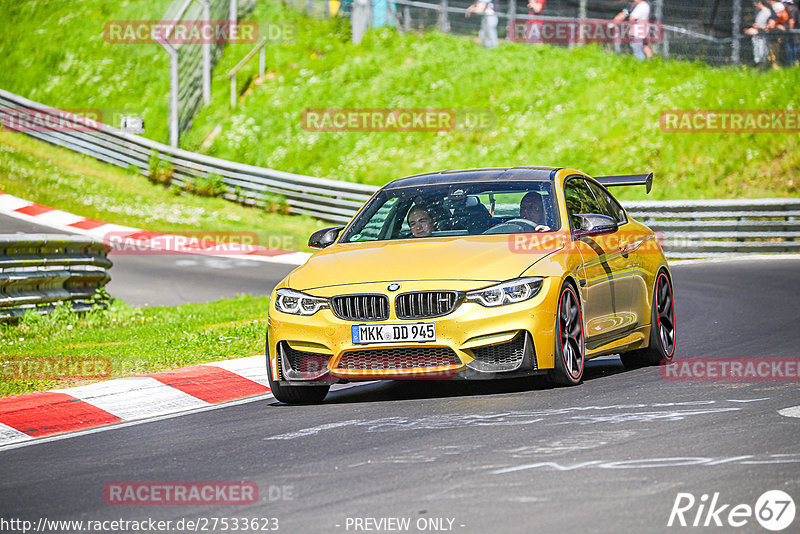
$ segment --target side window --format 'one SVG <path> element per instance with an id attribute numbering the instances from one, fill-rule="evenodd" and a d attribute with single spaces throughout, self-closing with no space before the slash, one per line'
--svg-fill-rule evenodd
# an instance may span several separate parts
<path id="1" fill-rule="evenodd" d="M 599 204 L 601 209 L 600 213 L 608 216 L 615 220 L 618 224 L 622 224 L 628 221 L 627 220 L 624 211 L 614 198 L 602 188 L 591 182 L 587 182 L 591 190 L 594 194 Z"/>
<path id="2" fill-rule="evenodd" d="M 367 241 L 373 241 L 381 239 L 386 239 L 392 223 L 391 214 L 397 211 L 394 207 L 398 199 L 396 196 L 387 200 L 383 205 L 379 207 L 358 232 L 348 237 L 348 242 Z"/>
<path id="3" fill-rule="evenodd" d="M 573 228 L 580 228 L 580 221 L 576 221 L 574 216 L 577 214 L 604 213 L 596 199 L 589 188 L 585 180 L 581 178 L 572 178 L 567 181 L 564 189 L 567 208 L 571 224 Z"/>

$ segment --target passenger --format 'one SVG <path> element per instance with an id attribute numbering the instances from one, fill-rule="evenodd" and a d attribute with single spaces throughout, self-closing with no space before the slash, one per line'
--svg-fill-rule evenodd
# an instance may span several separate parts
<path id="1" fill-rule="evenodd" d="M 426 209 L 419 206 L 416 206 L 410 210 L 407 217 L 408 224 L 414 237 L 427 237 L 432 235 L 434 224 L 432 218 Z"/>
<path id="2" fill-rule="evenodd" d="M 535 227 L 535 231 L 540 232 L 544 232 L 552 230 L 547 224 L 547 217 L 544 202 L 544 198 L 538 192 L 528 192 L 522 199 L 520 203 L 520 217 L 532 222 Z"/>

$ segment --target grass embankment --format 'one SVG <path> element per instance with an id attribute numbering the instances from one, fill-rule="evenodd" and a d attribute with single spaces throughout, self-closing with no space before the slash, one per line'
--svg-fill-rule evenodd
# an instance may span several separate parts
<path id="1" fill-rule="evenodd" d="M 99 2 L 92 0 L 51 1 L 39 0 L 0 0 L 0 17 L 3 21 L 0 36 L 0 88 L 16 93 L 38 102 L 61 109 L 96 109 L 102 112 L 105 122 L 110 124 L 124 112 L 141 116 L 145 119 L 149 137 L 163 142 L 168 139 L 167 123 L 169 83 L 169 62 L 167 52 L 159 44 L 111 44 L 104 39 L 103 28 L 108 21 L 135 20 L 160 20 L 173 0 L 152 0 L 144 1 L 114 0 Z"/>
<path id="2" fill-rule="evenodd" d="M 15 325 L 0 324 L 0 397 L 85 384 L 87 379 L 66 378 L 60 379 L 13 378 L 15 363 L 26 359 L 61 358 L 66 359 L 109 358 L 112 366 L 111 378 L 148 373 L 202 363 L 263 353 L 268 304 L 267 297 L 240 296 L 235 298 L 202 304 L 188 304 L 175 307 L 131 308 L 117 301 L 107 310 L 100 309 L 80 315 L 61 309 L 47 316 L 27 314 Z"/>
<path id="3" fill-rule="evenodd" d="M 4 192 L 79 215 L 113 223 L 167 233 L 210 232 L 255 232 L 260 245 L 297 250 L 308 250 L 307 239 L 312 232 L 324 226 L 322 222 L 306 216 L 286 216 L 252 207 L 246 207 L 220 198 L 202 197 L 151 182 L 145 177 L 48 144 L 20 134 L 0 131 L 0 187 Z"/>
<path id="4" fill-rule="evenodd" d="M 651 199 L 794 196 L 799 195 L 800 141 L 795 133 L 665 133 L 659 127 L 660 112 L 671 109 L 799 109 L 800 68 L 764 73 L 748 68 L 713 68 L 703 64 L 659 59 L 644 63 L 591 46 L 573 49 L 505 43 L 495 50 L 485 50 L 467 38 L 432 32 L 424 35 L 400 34 L 390 29 L 372 30 L 358 47 L 349 42 L 349 30 L 339 21 L 311 20 L 286 12 L 276 15 L 274 6 L 261 4 L 253 15 L 259 20 L 286 16 L 298 24 L 295 44 L 267 47 L 268 75 L 253 85 L 233 113 L 229 110 L 226 72 L 246 53 L 229 48 L 215 72 L 211 105 L 201 110 L 183 146 L 197 151 L 216 126 L 222 132 L 201 150 L 216 156 L 303 174 L 381 185 L 393 178 L 437 169 L 539 164 L 576 167 L 594 175 L 656 171 L 657 181 Z M 489 108 L 497 124 L 486 131 L 461 131 L 442 133 L 312 133 L 301 129 L 302 111 L 307 108 Z M 247 77 L 258 75 L 255 59 L 240 73 L 240 92 Z M 643 190 L 621 192 L 624 198 L 644 198 Z"/>
<path id="5" fill-rule="evenodd" d="M 630 173 L 653 169 L 659 177 L 651 198 L 689 198 L 793 196 L 799 195 L 800 143 L 796 133 L 666 133 L 659 128 L 660 112 L 671 109 L 800 109 L 800 68 L 762 73 L 749 68 L 714 68 L 698 63 L 658 59 L 642 64 L 628 55 L 614 55 L 597 46 L 566 48 L 506 43 L 493 50 L 482 49 L 469 38 L 438 33 L 400 34 L 390 28 L 370 32 L 359 46 L 349 42 L 348 20 L 311 20 L 273 1 L 259 2 L 250 18 L 263 26 L 288 21 L 295 42 L 270 44 L 266 51 L 267 77 L 256 81 L 258 62 L 256 57 L 238 74 L 238 90 L 246 94 L 235 110 L 230 111 L 227 72 L 252 48 L 252 44 L 228 45 L 213 72 L 212 104 L 201 110 L 181 146 L 219 157 L 303 174 L 381 185 L 398 176 L 444 168 L 545 164 L 576 167 L 592 174 Z M 40 9 L 38 1 L 22 3 L 0 0 L 6 31 L 0 33 L 0 86 L 56 107 L 122 109 L 145 117 L 148 137 L 165 142 L 168 86 L 166 56 L 157 44 L 123 45 L 105 43 L 101 33 L 108 20 L 160 18 L 169 1 L 147 3 L 116 1 L 101 5 L 85 0 Z M 301 129 L 302 111 L 307 108 L 404 108 L 489 109 L 496 121 L 489 130 L 436 133 L 313 133 Z M 621 191 L 622 198 L 643 198 L 643 190 Z"/>

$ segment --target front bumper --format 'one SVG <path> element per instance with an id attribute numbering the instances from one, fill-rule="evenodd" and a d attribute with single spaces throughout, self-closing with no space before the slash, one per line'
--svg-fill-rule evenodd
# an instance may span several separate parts
<path id="1" fill-rule="evenodd" d="M 399 320 L 394 311 L 394 294 L 387 291 L 387 282 L 362 284 L 306 291 L 317 296 L 330 297 L 338 294 L 379 293 L 387 295 L 391 302 L 389 317 L 381 322 L 347 321 L 339 318 L 329 309 L 324 309 L 311 316 L 300 316 L 283 313 L 274 308 L 274 297 L 270 303 L 267 350 L 273 378 L 287 385 L 314 385 L 359 380 L 408 379 L 478 379 L 523 376 L 553 368 L 554 326 L 560 281 L 545 277 L 540 293 L 525 302 L 492 308 L 469 302 L 462 303 L 450 314 L 429 319 Z M 436 340 L 422 343 L 416 342 L 353 343 L 350 327 L 355 324 L 414 324 L 420 322 L 431 322 L 436 324 Z M 467 281 L 404 281 L 403 291 L 421 291 L 433 289 L 466 291 L 481 286 L 481 282 Z"/>

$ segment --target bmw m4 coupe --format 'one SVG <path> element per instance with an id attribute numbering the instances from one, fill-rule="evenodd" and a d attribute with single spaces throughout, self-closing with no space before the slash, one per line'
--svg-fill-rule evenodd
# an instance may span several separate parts
<path id="1" fill-rule="evenodd" d="M 494 379 L 545 374 L 558 385 L 581 383 L 586 359 L 618 353 L 626 366 L 654 364 L 674 358 L 675 328 L 672 281 L 669 267 L 654 232 L 631 218 L 606 187 L 625 185 L 651 186 L 653 174 L 593 178 L 575 169 L 543 167 L 515 167 L 433 172 L 395 180 L 377 191 L 346 226 L 324 229 L 310 236 L 309 245 L 320 250 L 287 276 L 271 294 L 266 348 L 268 378 L 275 398 L 285 403 L 314 403 L 322 401 L 332 384 L 356 381 L 419 379 Z"/>

